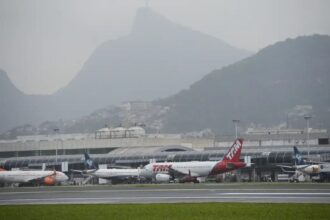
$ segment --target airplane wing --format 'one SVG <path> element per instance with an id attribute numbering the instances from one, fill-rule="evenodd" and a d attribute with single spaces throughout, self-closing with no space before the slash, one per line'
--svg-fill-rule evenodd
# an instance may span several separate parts
<path id="1" fill-rule="evenodd" d="M 84 171 L 82 170 L 70 170 L 70 171 L 75 173 L 79 173 L 83 174 Z"/>
<path id="2" fill-rule="evenodd" d="M 305 162 L 309 165 L 313 165 L 326 164 L 326 162 L 321 162 L 311 161 L 307 161 Z"/>
<path id="3" fill-rule="evenodd" d="M 280 165 L 276 165 L 281 168 L 281 170 L 285 173 L 295 173 L 295 169 L 295 167 L 291 166 Z M 286 170 L 288 169 L 294 169 L 294 170 Z"/>
<path id="4" fill-rule="evenodd" d="M 85 175 L 87 174 L 91 174 L 97 171 L 97 169 L 93 169 L 91 170 L 70 170 L 71 172 L 78 173 Z"/>
<path id="5" fill-rule="evenodd" d="M 101 177 L 99 178 L 105 179 L 111 181 L 112 184 L 127 183 L 131 183 L 138 182 L 140 181 L 140 177 L 135 175 L 119 175 L 117 176 L 105 177 Z"/>
<path id="6" fill-rule="evenodd" d="M 171 168 L 169 170 L 169 174 L 174 177 L 177 178 L 181 178 L 186 176 L 199 177 L 199 174 L 192 172 L 189 171 L 191 170 L 186 170 L 184 171 L 178 170 Z"/>
<path id="7" fill-rule="evenodd" d="M 110 169 L 114 168 L 119 169 L 130 169 L 133 167 L 127 166 L 113 165 L 108 165 L 107 168 Z"/>
<path id="8" fill-rule="evenodd" d="M 118 176 L 104 177 L 99 177 L 103 179 L 116 180 L 126 180 L 138 178 L 140 176 L 134 175 L 116 175 Z"/>
<path id="9" fill-rule="evenodd" d="M 280 165 L 275 165 L 282 168 L 294 169 L 296 168 L 292 166 Z"/>
<path id="10" fill-rule="evenodd" d="M 171 168 L 170 167 L 169 174 L 171 175 L 173 180 L 178 179 L 180 183 L 191 182 L 197 183 L 200 181 L 196 179 L 201 176 L 197 173 L 191 172 L 191 170 L 178 170 Z"/>
<path id="11" fill-rule="evenodd" d="M 306 165 L 303 166 L 303 165 L 298 166 L 296 169 L 301 171 L 302 170 L 312 165 L 308 164 Z"/>

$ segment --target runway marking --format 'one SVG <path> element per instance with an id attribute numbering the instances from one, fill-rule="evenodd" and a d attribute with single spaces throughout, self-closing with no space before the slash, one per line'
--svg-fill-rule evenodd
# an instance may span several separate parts
<path id="1" fill-rule="evenodd" d="M 94 193 L 115 192 L 169 192 L 174 191 L 172 192 L 181 191 L 210 191 L 214 192 L 221 191 L 330 191 L 330 189 L 287 189 L 289 188 L 281 189 L 241 189 L 237 188 L 231 189 L 182 189 L 120 189 L 98 190 L 84 190 L 80 188 L 77 188 L 77 190 L 65 190 L 43 191 L 24 191 L 18 192 L 20 191 L 6 192 L 0 192 L 0 195 L 17 194 L 33 194 L 54 193 Z"/>
<path id="2" fill-rule="evenodd" d="M 256 202 L 260 203 L 264 202 L 275 203 L 281 202 L 298 203 L 323 203 L 330 204 L 330 185 L 301 185 L 297 186 L 289 185 L 284 186 L 280 185 L 266 186 L 261 185 L 249 186 L 240 186 L 230 185 L 227 187 L 219 185 L 212 187 L 197 185 L 180 185 L 176 186 L 150 185 L 136 186 L 132 185 L 124 186 L 104 186 L 98 187 L 90 186 L 56 187 L 20 188 L 4 188 L 0 189 L 0 205 L 29 204 L 115 204 L 139 203 L 144 204 L 157 203 L 202 202 Z"/>
<path id="3" fill-rule="evenodd" d="M 281 197 L 276 197 L 272 196 L 268 197 L 256 196 L 249 196 L 231 197 L 227 196 L 223 197 L 215 196 L 153 196 L 147 197 L 149 196 L 145 197 L 113 197 L 101 198 L 97 197 L 93 198 L 89 197 L 83 198 L 75 198 L 77 197 L 69 198 L 38 198 L 32 199 L 34 198 L 22 199 L 8 199 L 2 200 L 1 198 L 0 202 L 11 201 L 50 201 L 55 200 L 53 201 L 60 200 L 82 200 L 86 201 L 91 200 L 131 200 L 152 199 L 222 199 L 222 198 L 226 199 L 249 198 L 283 198 Z M 284 197 L 287 198 L 321 198 L 323 199 L 327 197 L 321 197 L 315 196 L 317 197 L 313 197 L 307 196 L 309 197 Z"/>
<path id="4" fill-rule="evenodd" d="M 183 200 L 189 200 L 189 202 L 201 202 L 199 201 L 193 201 L 197 199 L 203 200 L 207 199 L 218 200 L 224 199 L 225 200 L 232 200 L 234 201 L 239 200 L 248 199 L 248 201 L 239 201 L 242 202 L 260 202 L 260 200 L 264 200 L 273 199 L 277 200 L 280 199 L 284 199 L 281 197 L 275 197 L 271 196 L 265 197 L 255 196 L 251 197 L 251 196 L 227 197 L 202 196 L 198 197 L 160 197 L 156 197 L 147 197 L 125 198 L 120 197 L 104 198 L 89 198 L 91 197 L 83 198 L 57 198 L 35 199 L 18 199 L 0 200 L 0 205 L 11 204 L 29 204 L 33 203 L 35 204 L 48 202 L 49 203 L 73 203 L 78 202 L 91 204 L 97 202 L 101 202 L 105 203 L 108 202 L 112 202 L 120 200 L 120 201 L 133 202 L 137 200 L 140 203 L 146 203 L 150 200 L 156 200 L 160 202 L 179 202 Z M 325 197 L 321 197 L 315 196 L 317 197 L 285 197 L 285 199 L 301 199 L 298 201 L 293 201 L 296 202 L 302 203 L 307 203 L 311 202 L 310 199 L 328 199 Z M 162 201 L 165 200 L 171 200 L 175 199 L 178 201 Z M 326 200 L 325 202 L 330 203 L 330 200 Z M 251 199 L 256 199 L 256 201 L 251 201 Z M 307 200 L 300 200 L 305 199 Z"/>
<path id="5" fill-rule="evenodd" d="M 300 194 L 300 192 L 296 193 L 292 192 L 286 192 L 280 193 L 282 192 L 274 193 L 270 193 L 267 192 L 263 193 L 219 193 L 217 194 L 224 195 L 330 195 L 330 193 L 313 193 L 315 192 L 309 193 L 305 193 L 301 192 Z"/>

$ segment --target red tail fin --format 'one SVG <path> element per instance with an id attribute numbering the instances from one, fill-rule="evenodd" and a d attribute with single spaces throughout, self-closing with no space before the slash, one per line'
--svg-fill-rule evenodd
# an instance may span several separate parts
<path id="1" fill-rule="evenodd" d="M 238 162 L 240 157 L 241 151 L 243 144 L 243 139 L 236 139 L 235 141 L 228 151 L 225 155 L 223 159 L 223 161 Z"/>
<path id="2" fill-rule="evenodd" d="M 6 171 L 6 170 L 0 167 L 0 171 Z"/>

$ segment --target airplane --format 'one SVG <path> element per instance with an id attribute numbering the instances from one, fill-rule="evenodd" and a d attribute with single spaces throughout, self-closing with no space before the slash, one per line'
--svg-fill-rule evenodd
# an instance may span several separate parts
<path id="1" fill-rule="evenodd" d="M 2 169 L 0 169 L 0 183 L 7 184 L 17 183 L 21 185 L 51 185 L 55 185 L 59 183 L 64 182 L 68 180 L 68 178 L 64 173 L 57 171 L 35 170 L 13 170 L 9 171 Z"/>
<path id="2" fill-rule="evenodd" d="M 301 175 L 302 174 L 307 174 L 311 176 L 312 181 L 316 181 L 320 182 L 325 181 L 329 181 L 330 179 L 330 163 L 310 162 L 309 164 L 303 159 L 302 158 L 300 153 L 297 147 L 295 145 L 293 148 L 294 154 L 293 152 L 293 156 L 295 163 L 295 165 L 291 166 L 278 165 L 282 170 L 285 173 L 294 173 L 292 181 L 294 181 L 298 182 Z"/>
<path id="3" fill-rule="evenodd" d="M 84 153 L 85 161 L 85 165 L 87 169 L 82 171 L 80 170 L 71 170 L 74 172 L 78 172 L 82 174 L 83 175 L 111 180 L 112 183 L 114 183 L 126 181 L 130 182 L 134 180 L 138 180 L 140 177 L 140 169 L 132 169 L 134 168 L 126 169 L 119 169 L 115 168 L 107 169 L 98 168 L 98 164 L 93 160 L 91 159 L 90 155 L 86 152 Z"/>
<path id="4" fill-rule="evenodd" d="M 290 166 L 280 165 L 277 166 L 281 167 L 282 171 L 288 173 L 294 173 L 297 171 L 299 171 L 303 173 L 311 175 L 312 174 L 319 174 L 321 170 L 321 166 L 318 164 L 307 164 L 305 160 L 303 158 L 302 160 L 301 154 L 297 148 L 296 146 L 293 147 L 294 151 L 293 157 L 294 161 L 294 165 Z M 293 169 L 294 171 L 285 170 L 287 169 Z"/>
<path id="5" fill-rule="evenodd" d="M 192 182 L 196 183 L 200 182 L 199 179 L 209 176 L 215 175 L 227 172 L 245 167 L 246 163 L 239 160 L 243 143 L 243 139 L 236 139 L 232 146 L 230 148 L 221 161 L 203 161 L 181 162 L 166 162 L 158 163 L 152 162 L 145 166 L 141 171 L 141 175 L 146 176 L 152 177 L 158 182 L 169 182 L 175 178 L 179 178 L 179 182 Z"/>

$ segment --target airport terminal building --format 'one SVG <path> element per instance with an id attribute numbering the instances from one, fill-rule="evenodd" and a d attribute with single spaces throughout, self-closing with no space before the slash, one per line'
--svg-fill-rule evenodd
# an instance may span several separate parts
<path id="1" fill-rule="evenodd" d="M 0 140 L 0 166 L 6 169 L 25 168 L 39 168 L 44 167 L 53 168 L 67 172 L 73 169 L 84 169 L 83 152 L 89 152 L 94 160 L 103 167 L 122 166 L 139 167 L 148 164 L 150 160 L 163 161 L 216 161 L 221 159 L 236 138 L 232 136 L 206 137 L 193 137 L 176 134 L 146 134 L 143 128 L 139 127 L 124 128 L 120 127 L 115 129 L 103 128 L 92 134 L 62 134 L 27 136 L 22 136 L 10 141 Z M 250 129 L 245 133 L 239 136 L 244 139 L 241 157 L 250 156 L 252 161 L 252 166 L 238 171 L 243 179 L 259 181 L 266 175 L 271 176 L 275 181 L 277 175 L 282 172 L 277 164 L 292 164 L 293 146 L 297 146 L 302 153 L 302 155 L 312 161 L 321 162 L 330 162 L 330 155 L 329 134 L 326 130 L 316 129 L 310 129 L 307 134 L 306 130 L 290 129 L 271 130 L 267 129 L 260 130 Z"/>

